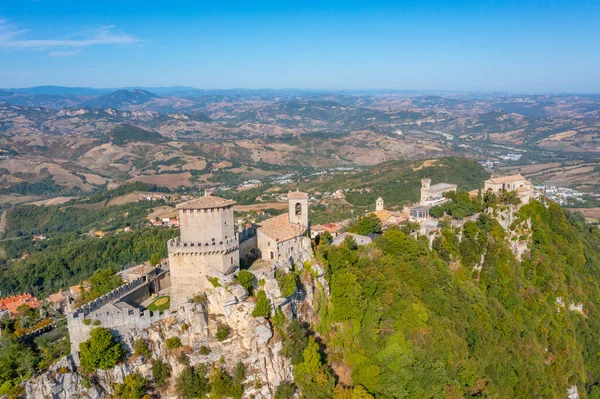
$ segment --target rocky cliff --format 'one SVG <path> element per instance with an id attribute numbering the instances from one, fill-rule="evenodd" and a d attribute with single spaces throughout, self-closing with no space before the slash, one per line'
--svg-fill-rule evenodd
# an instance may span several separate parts
<path id="1" fill-rule="evenodd" d="M 64 399 L 77 397 L 95 399 L 113 397 L 115 384 L 124 382 L 124 377 L 135 372 L 152 381 L 151 360 L 158 359 L 170 365 L 172 371 L 169 386 L 160 392 L 160 397 L 177 398 L 174 381 L 187 365 L 208 364 L 220 364 L 230 371 L 240 360 L 247 368 L 243 397 L 272 398 L 277 387 L 281 382 L 294 380 L 290 360 L 281 354 L 282 344 L 281 338 L 269 320 L 251 315 L 256 301 L 239 285 L 234 284 L 226 287 L 216 287 L 206 294 L 206 299 L 195 303 L 188 303 L 169 317 L 153 324 L 150 328 L 129 331 L 130 333 L 120 337 L 126 348 L 132 348 L 135 340 L 145 338 L 153 354 L 150 359 L 143 356 L 129 353 L 126 359 L 110 370 L 98 370 L 88 377 L 77 368 L 78 359 L 71 356 L 64 358 L 45 373 L 28 381 L 26 388 L 27 398 L 41 398 Z M 274 306 L 280 309 L 287 319 L 296 318 L 309 321 L 315 317 L 316 291 L 328 293 L 328 286 L 320 266 L 314 264 L 310 270 L 303 270 L 298 288 L 294 294 L 286 298 L 281 295 L 277 282 L 274 278 L 267 278 L 261 283 Z M 220 341 L 215 338 L 218 324 L 227 324 L 232 332 L 225 340 Z M 179 337 L 182 345 L 179 349 L 168 350 L 165 343 L 169 337 Z"/>

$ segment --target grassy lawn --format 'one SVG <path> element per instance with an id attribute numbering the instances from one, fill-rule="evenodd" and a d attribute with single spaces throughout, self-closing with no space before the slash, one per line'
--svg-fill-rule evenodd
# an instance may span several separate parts
<path id="1" fill-rule="evenodd" d="M 170 305 L 170 297 L 168 296 L 161 296 L 153 301 L 150 305 L 147 306 L 147 309 L 154 312 L 155 311 L 164 311 L 169 309 Z"/>

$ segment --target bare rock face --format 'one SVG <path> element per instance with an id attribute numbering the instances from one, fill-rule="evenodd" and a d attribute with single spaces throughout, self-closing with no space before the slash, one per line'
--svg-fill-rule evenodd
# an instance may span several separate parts
<path id="1" fill-rule="evenodd" d="M 26 392 L 27 398 L 43 398 L 60 399 L 81 398 L 98 399 L 102 398 L 102 390 L 94 386 L 89 386 L 79 374 L 75 372 L 76 369 L 74 360 L 72 356 L 66 356 L 50 368 L 51 369 L 37 378 L 29 381 L 26 385 Z"/>
<path id="2" fill-rule="evenodd" d="M 171 316 L 156 322 L 146 329 L 135 329 L 121 337 L 126 348 L 132 348 L 134 340 L 141 339 L 146 340 L 152 352 L 152 360 L 139 355 L 129 355 L 125 361 L 110 370 L 98 370 L 91 378 L 92 386 L 76 371 L 76 363 L 71 356 L 64 358 L 49 371 L 27 382 L 27 399 L 45 398 L 58 399 L 84 398 L 95 399 L 113 397 L 113 384 L 122 383 L 126 375 L 137 373 L 152 381 L 151 363 L 153 358 L 168 363 L 172 371 L 171 385 L 160 394 L 164 398 L 177 398 L 174 386 L 176 378 L 186 367 L 186 362 L 193 366 L 197 364 L 221 364 L 230 371 L 241 361 L 247 368 L 244 398 L 272 398 L 278 385 L 285 381 L 293 381 L 292 367 L 289 359 L 281 354 L 282 345 L 281 338 L 275 333 L 269 320 L 251 316 L 256 302 L 239 284 L 232 284 L 225 287 L 217 287 L 207 293 L 204 303 L 187 303 Z M 263 288 L 274 306 L 278 306 L 288 318 L 296 317 L 309 321 L 315 318 L 314 301 L 321 292 L 327 295 L 329 290 L 322 268 L 317 265 L 303 275 L 301 288 L 291 297 L 283 298 L 275 279 L 266 279 Z M 226 339 L 219 341 L 215 336 L 219 324 L 227 324 L 231 332 Z M 172 337 L 179 337 L 183 347 L 175 350 L 167 350 L 165 340 Z M 205 348 L 211 349 L 208 354 Z"/>

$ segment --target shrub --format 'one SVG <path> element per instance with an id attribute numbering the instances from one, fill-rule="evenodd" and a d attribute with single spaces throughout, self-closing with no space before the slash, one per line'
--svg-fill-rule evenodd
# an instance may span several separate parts
<path id="1" fill-rule="evenodd" d="M 221 284 L 219 282 L 218 277 L 213 277 L 209 279 L 210 282 L 215 288 L 220 287 L 221 287 Z"/>
<path id="2" fill-rule="evenodd" d="M 211 353 L 211 349 L 209 347 L 205 346 L 201 346 L 199 350 L 199 353 L 202 355 L 207 355 Z"/>
<path id="3" fill-rule="evenodd" d="M 252 295 L 253 288 L 254 282 L 254 275 L 246 270 L 240 270 L 236 278 L 239 283 L 247 290 L 250 295 Z"/>
<path id="4" fill-rule="evenodd" d="M 115 385 L 114 391 L 116 396 L 122 399 L 140 399 L 144 395 L 146 388 L 147 382 L 145 378 L 138 374 L 134 373 L 134 374 L 127 375 L 124 379 L 124 383 Z"/>
<path id="5" fill-rule="evenodd" d="M 150 358 L 151 357 L 151 353 L 150 349 L 146 340 L 142 339 L 139 339 L 135 340 L 133 345 L 134 353 L 145 356 L 146 358 Z"/>
<path id="6" fill-rule="evenodd" d="M 271 313 L 271 305 L 270 300 L 266 297 L 266 293 L 263 291 L 259 291 L 257 295 L 257 301 L 254 309 L 252 313 L 252 317 L 261 317 L 268 318 Z"/>
<path id="7" fill-rule="evenodd" d="M 217 326 L 217 331 L 215 335 L 215 337 L 218 341 L 222 341 L 228 338 L 230 334 L 231 330 L 229 326 L 226 324 L 219 323 Z"/>
<path id="8" fill-rule="evenodd" d="M 90 331 L 90 339 L 84 342 L 80 343 L 80 357 L 81 365 L 86 371 L 90 372 L 99 369 L 105 370 L 114 367 L 124 354 L 124 350 L 121 343 L 115 338 L 107 328 L 97 327 Z"/>
<path id="9" fill-rule="evenodd" d="M 291 273 L 285 274 L 278 270 L 276 273 L 276 279 L 278 283 L 283 297 L 288 297 L 294 294 L 297 287 L 298 277 L 295 273 Z"/>
<path id="10" fill-rule="evenodd" d="M 92 323 L 91 319 L 84 318 L 86 319 L 83 320 L 83 324 L 87 326 L 91 325 L 91 321 Z"/>
<path id="11" fill-rule="evenodd" d="M 152 375 L 156 388 L 162 388 L 166 386 L 167 379 L 171 376 L 171 371 L 169 365 L 159 360 L 153 360 L 152 365 Z"/>
<path id="12" fill-rule="evenodd" d="M 95 319 L 92 323 L 93 326 L 99 326 L 101 323 L 101 321 L 97 319 Z"/>
<path id="13" fill-rule="evenodd" d="M 177 361 L 181 364 L 185 365 L 189 365 L 189 359 L 185 352 L 181 352 L 177 358 Z"/>
<path id="14" fill-rule="evenodd" d="M 168 350 L 173 350 L 181 347 L 182 346 L 181 341 L 179 337 L 171 337 L 166 340 L 166 346 Z"/>

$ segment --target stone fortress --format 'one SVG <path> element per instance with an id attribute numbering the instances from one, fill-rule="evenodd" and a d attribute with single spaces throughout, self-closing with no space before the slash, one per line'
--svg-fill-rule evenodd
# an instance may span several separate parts
<path id="1" fill-rule="evenodd" d="M 236 202 L 206 194 L 202 197 L 177 205 L 180 221 L 180 237 L 168 240 L 168 262 L 157 268 L 142 265 L 131 269 L 127 276 L 128 283 L 68 314 L 67 319 L 73 355 L 78 353 L 80 343 L 88 339 L 91 329 L 97 326 L 109 328 L 123 337 L 134 329 L 143 329 L 177 311 L 191 299 L 215 288 L 232 282 L 240 269 L 241 253 L 245 261 L 257 260 L 251 270 L 259 279 L 265 276 L 273 277 L 276 269 L 288 269 L 297 263 L 310 258 L 311 242 L 309 237 L 308 194 L 296 191 L 288 194 L 288 212 L 271 218 L 241 231 L 235 230 L 233 207 Z M 156 293 L 163 292 L 170 290 L 170 311 L 153 312 L 142 306 Z"/>

